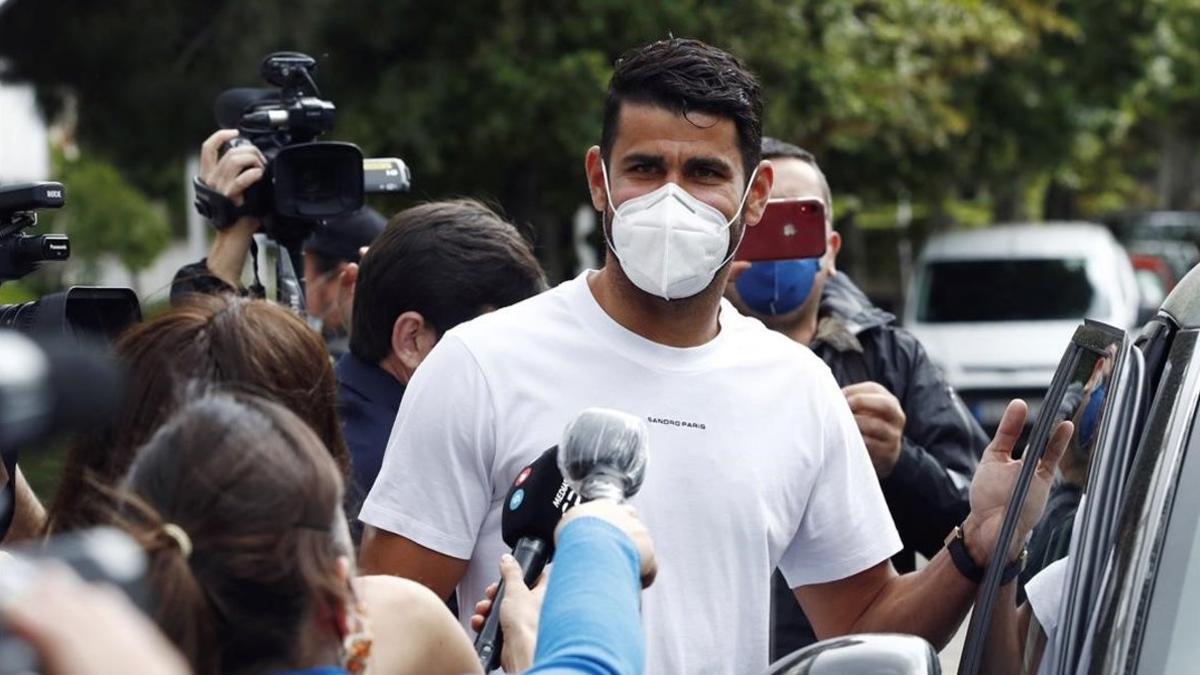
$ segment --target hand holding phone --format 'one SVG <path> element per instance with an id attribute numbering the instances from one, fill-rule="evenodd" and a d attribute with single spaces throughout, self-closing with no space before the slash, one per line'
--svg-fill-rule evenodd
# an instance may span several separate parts
<path id="1" fill-rule="evenodd" d="M 735 260 L 750 261 L 764 261 L 822 257 L 826 249 L 826 228 L 824 203 L 818 198 L 802 198 L 798 199 L 775 199 L 769 201 L 761 219 L 756 225 L 746 227 L 741 243 L 735 255 Z"/>

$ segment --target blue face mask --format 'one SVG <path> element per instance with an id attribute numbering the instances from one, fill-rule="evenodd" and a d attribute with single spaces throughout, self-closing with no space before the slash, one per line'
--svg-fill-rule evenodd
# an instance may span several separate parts
<path id="1" fill-rule="evenodd" d="M 736 284 L 738 292 L 748 308 L 759 315 L 776 316 L 788 313 L 803 305 L 811 293 L 820 267 L 820 258 L 756 262 L 737 279 Z"/>
<path id="2" fill-rule="evenodd" d="M 1092 444 L 1095 438 L 1106 396 L 1106 384 L 1102 383 L 1093 391 L 1090 399 L 1080 418 L 1078 431 L 1079 445 L 1083 452 L 1090 453 L 1092 449 Z"/>

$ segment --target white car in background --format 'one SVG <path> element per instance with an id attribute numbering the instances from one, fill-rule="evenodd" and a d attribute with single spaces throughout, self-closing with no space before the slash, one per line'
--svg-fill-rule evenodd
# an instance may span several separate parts
<path id="1" fill-rule="evenodd" d="M 994 430 L 1009 399 L 1016 397 L 1026 398 L 1035 412 L 1048 387 L 1064 348 L 1082 318 L 1094 319 L 1125 330 L 1134 326 L 1138 318 L 1138 287 L 1128 255 L 1107 229 L 1091 223 L 1049 223 L 1033 225 L 998 225 L 979 230 L 948 233 L 931 238 L 923 250 L 913 276 L 904 315 L 904 326 L 915 334 L 985 429 Z"/>

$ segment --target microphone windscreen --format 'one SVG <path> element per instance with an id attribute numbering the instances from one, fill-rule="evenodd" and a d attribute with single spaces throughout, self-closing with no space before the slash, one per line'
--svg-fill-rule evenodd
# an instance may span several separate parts
<path id="1" fill-rule="evenodd" d="M 624 412 L 602 408 L 588 408 L 578 415 L 566 428 L 559 452 L 559 469 L 584 500 L 613 496 L 611 492 L 614 487 L 620 492 L 619 499 L 630 498 L 639 491 L 644 480 L 647 459 L 648 430 L 641 418 Z"/>
<path id="2" fill-rule="evenodd" d="M 514 547 L 520 538 L 539 538 L 550 546 L 552 555 L 555 529 L 564 512 L 579 502 L 579 497 L 564 479 L 559 469 L 557 459 L 557 447 L 551 447 L 518 474 L 507 493 L 501 520 L 502 536 L 508 546 Z"/>
<path id="3" fill-rule="evenodd" d="M 214 107 L 216 121 L 221 128 L 237 128 L 244 113 L 250 108 L 258 103 L 277 98 L 277 92 L 271 89 L 242 87 L 223 91 L 216 99 Z"/>

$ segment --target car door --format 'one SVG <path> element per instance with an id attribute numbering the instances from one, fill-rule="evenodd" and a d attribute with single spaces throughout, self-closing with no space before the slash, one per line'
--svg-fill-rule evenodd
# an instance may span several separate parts
<path id="1" fill-rule="evenodd" d="M 1023 454 L 1025 463 L 1014 489 L 995 550 L 1007 550 L 1015 532 L 1016 520 L 1036 468 L 1054 428 L 1063 420 L 1072 420 L 1076 427 L 1060 466 L 1060 474 L 1052 492 L 1053 510 L 1048 508 L 1029 543 L 1036 546 L 1034 567 L 1043 567 L 1067 554 L 1073 533 L 1077 537 L 1110 527 L 1115 506 L 1102 497 L 1079 515 L 1068 491 L 1084 496 L 1092 483 L 1103 486 L 1105 494 L 1112 491 L 1108 475 L 1100 476 L 1098 453 L 1130 417 L 1119 413 L 1130 408 L 1131 391 L 1141 389 L 1141 363 L 1123 330 L 1088 320 L 1077 329 L 1061 359 Z M 984 642 L 996 605 L 1003 565 L 1002 556 L 993 556 L 978 595 L 958 673 L 973 675 L 981 671 Z M 1120 447 L 1121 453 L 1102 461 L 1107 466 L 1127 462 L 1127 451 Z M 1094 584 L 1094 572 L 1084 567 L 1076 572 L 1082 583 Z"/>
<path id="2" fill-rule="evenodd" d="M 1075 672 L 1104 673 L 1195 673 L 1200 655 L 1195 616 L 1200 615 L 1200 492 L 1194 488 L 1200 480 L 1200 422 L 1197 418 L 1200 404 L 1200 266 L 1186 276 L 1167 299 L 1158 316 L 1143 332 L 1148 388 L 1154 394 L 1127 483 L 1111 551 L 1107 558 L 1104 577 L 1098 590 L 1088 640 Z"/>
<path id="3" fill-rule="evenodd" d="M 1094 614 L 1094 602 L 1106 570 L 1105 566 L 1113 544 L 1118 513 L 1124 499 L 1126 483 L 1144 419 L 1147 386 L 1144 354 L 1137 348 L 1125 343 L 1125 353 L 1117 370 L 1114 392 L 1115 396 L 1093 453 L 1088 480 L 1087 499 L 1078 520 L 1079 534 L 1071 541 L 1069 569 L 1065 582 L 1064 601 L 1058 625 L 1055 653 L 1046 655 L 1055 665 L 1054 672 L 1072 672 L 1086 648 Z"/>

